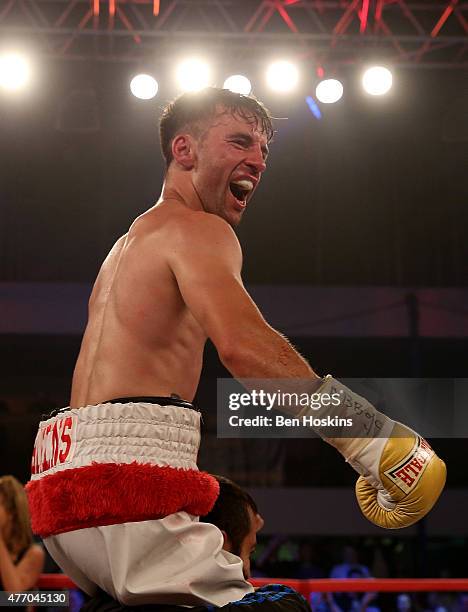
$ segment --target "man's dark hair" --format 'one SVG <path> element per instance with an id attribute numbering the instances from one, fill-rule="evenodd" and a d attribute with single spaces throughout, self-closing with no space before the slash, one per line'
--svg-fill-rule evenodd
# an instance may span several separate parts
<path id="1" fill-rule="evenodd" d="M 209 87 L 196 92 L 186 92 L 167 105 L 160 120 L 160 141 L 162 153 L 168 168 L 173 158 L 171 147 L 172 140 L 179 131 L 184 128 L 190 128 L 196 137 L 200 136 L 202 123 L 215 116 L 218 107 L 223 107 L 228 112 L 256 125 L 265 135 L 269 143 L 273 136 L 272 117 L 264 105 L 254 97 L 236 93 L 229 90 L 212 87 Z"/>
<path id="2" fill-rule="evenodd" d="M 211 512 L 207 515 L 200 517 L 200 521 L 213 524 L 226 533 L 230 541 L 232 554 L 240 555 L 242 542 L 250 530 L 251 525 L 251 521 L 248 510 L 249 506 L 254 514 L 258 514 L 258 509 L 252 497 L 238 485 L 226 477 L 214 475 L 220 486 L 220 493 Z"/>

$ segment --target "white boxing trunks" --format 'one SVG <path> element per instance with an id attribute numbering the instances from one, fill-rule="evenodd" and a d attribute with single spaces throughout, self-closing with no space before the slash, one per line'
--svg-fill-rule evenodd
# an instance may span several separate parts
<path id="1" fill-rule="evenodd" d="M 240 599 L 254 589 L 243 578 L 242 560 L 223 550 L 223 535 L 215 525 L 199 522 L 198 518 L 211 510 L 219 493 L 218 483 L 212 476 L 198 470 L 196 462 L 200 439 L 200 414 L 187 402 L 170 398 L 126 398 L 78 409 L 64 409 L 40 423 L 33 452 L 31 478 L 27 486 L 33 532 L 41 536 L 50 554 L 61 568 L 82 590 L 92 595 L 100 588 L 125 605 L 154 604 L 197 605 L 208 603 L 218 606 Z"/>

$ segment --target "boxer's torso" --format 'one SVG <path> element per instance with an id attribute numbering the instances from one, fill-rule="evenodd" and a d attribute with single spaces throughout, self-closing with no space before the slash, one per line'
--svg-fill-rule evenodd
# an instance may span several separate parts
<path id="1" fill-rule="evenodd" d="M 77 407 L 100 403 L 118 397 L 145 396 L 169 396 L 174 393 L 189 401 L 193 399 L 200 376 L 203 350 L 206 339 L 202 329 L 184 303 L 176 281 L 167 261 L 167 256 L 171 246 L 171 239 L 181 215 L 194 214 L 175 201 L 161 203 L 136 219 L 128 233 L 117 241 L 104 262 L 96 280 L 89 303 L 88 322 L 74 373 L 70 406 Z"/>

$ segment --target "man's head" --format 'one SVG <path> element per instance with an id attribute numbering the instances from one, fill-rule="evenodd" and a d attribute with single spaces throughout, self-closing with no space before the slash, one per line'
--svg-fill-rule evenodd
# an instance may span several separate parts
<path id="1" fill-rule="evenodd" d="M 189 178 L 194 197 L 198 199 L 204 211 L 220 216 L 233 226 L 237 225 L 265 169 L 269 143 L 273 135 L 271 116 L 265 107 L 255 98 L 216 88 L 207 88 L 201 91 L 184 93 L 167 106 L 160 121 L 160 141 L 169 176 L 174 171 L 178 172 L 178 179 Z"/>
<path id="2" fill-rule="evenodd" d="M 215 476 L 220 486 L 220 492 L 217 500 L 211 512 L 207 515 L 200 518 L 201 521 L 214 524 L 222 531 L 224 538 L 224 549 L 242 558 L 244 575 L 247 580 L 250 576 L 250 557 L 256 545 L 256 534 L 263 526 L 264 522 L 252 497 L 234 482 L 222 476 Z"/>

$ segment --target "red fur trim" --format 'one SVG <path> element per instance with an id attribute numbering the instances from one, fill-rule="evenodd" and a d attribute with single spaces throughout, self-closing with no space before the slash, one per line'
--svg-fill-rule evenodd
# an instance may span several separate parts
<path id="1" fill-rule="evenodd" d="M 133 463 L 129 464 L 98 464 L 60 471 L 37 480 L 30 481 L 26 486 L 29 502 L 33 533 L 43 537 L 83 528 L 128 522 L 134 522 L 161 518 L 179 511 L 185 511 L 199 517 L 210 512 L 219 493 L 219 484 L 210 474 L 191 469 L 187 470 L 166 466 Z"/>

